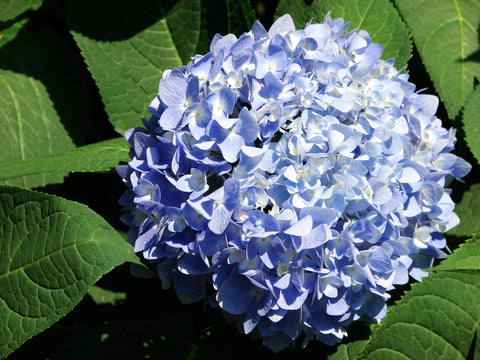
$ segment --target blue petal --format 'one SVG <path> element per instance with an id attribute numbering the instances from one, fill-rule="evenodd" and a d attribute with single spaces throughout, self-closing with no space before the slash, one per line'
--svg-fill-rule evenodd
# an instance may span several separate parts
<path id="1" fill-rule="evenodd" d="M 276 20 L 269 29 L 268 34 L 272 39 L 276 34 L 283 35 L 289 32 L 297 30 L 295 28 L 294 22 L 289 14 L 286 14 Z"/>
<path id="2" fill-rule="evenodd" d="M 234 282 L 227 280 L 224 281 L 217 294 L 217 300 L 221 308 L 231 314 L 240 315 L 246 312 L 252 304 L 256 296 L 255 289 L 252 285 L 247 282 Z"/>
<path id="3" fill-rule="evenodd" d="M 303 305 L 308 295 L 308 291 L 299 292 L 291 286 L 283 291 L 280 291 L 280 295 L 277 300 L 277 303 L 280 308 L 287 310 L 296 310 L 300 309 Z"/>
<path id="4" fill-rule="evenodd" d="M 219 204 L 214 210 L 211 218 L 208 224 L 209 229 L 216 234 L 220 234 L 224 232 L 231 220 L 231 216 L 233 211 L 228 210 L 223 204 Z"/>
<path id="5" fill-rule="evenodd" d="M 164 78 L 160 81 L 159 88 L 159 96 L 163 103 L 169 107 L 172 106 L 179 106 L 183 105 L 186 99 L 186 95 L 188 83 L 184 78 L 174 76 Z"/>
<path id="6" fill-rule="evenodd" d="M 206 289 L 205 284 L 201 276 L 195 276 L 185 275 L 176 270 L 173 277 L 175 290 L 177 293 L 179 298 L 181 302 L 186 304 L 196 302 L 200 300 L 205 297 Z"/>
<path id="7" fill-rule="evenodd" d="M 244 107 L 240 112 L 238 121 L 234 127 L 234 132 L 243 137 L 244 141 L 248 143 L 253 143 L 257 139 L 259 128 L 256 117 L 249 111 Z"/>
<path id="8" fill-rule="evenodd" d="M 362 138 L 362 135 L 350 127 L 346 125 L 340 124 L 331 124 L 328 130 L 328 136 L 329 152 L 347 153 L 351 152 L 359 145 Z"/>
<path id="9" fill-rule="evenodd" d="M 148 227 L 147 228 L 143 233 L 138 236 L 135 242 L 135 247 L 134 251 L 137 252 L 144 251 L 154 243 L 157 236 L 157 230 L 158 230 L 157 226 L 152 223 L 154 222 L 150 222 Z"/>
<path id="10" fill-rule="evenodd" d="M 331 299 L 329 298 L 326 303 L 326 313 L 329 315 L 333 316 L 337 316 L 345 314 L 349 309 L 350 307 L 347 301 L 346 302 L 345 294 L 343 294 L 335 299 Z"/>
<path id="11" fill-rule="evenodd" d="M 233 163 L 237 161 L 239 157 L 241 149 L 245 144 L 243 137 L 232 132 L 221 142 L 218 145 L 222 152 L 224 159 L 230 163 Z"/>
<path id="12" fill-rule="evenodd" d="M 162 113 L 162 115 L 160 119 L 160 125 L 163 129 L 168 130 L 172 130 L 176 129 L 180 122 L 182 118 L 184 113 L 183 109 L 177 106 L 173 106 L 168 108 Z"/>
<path id="13" fill-rule="evenodd" d="M 312 216 L 308 215 L 296 222 L 291 226 L 287 229 L 283 232 L 290 235 L 302 236 L 307 235 L 311 230 L 313 225 L 313 221 Z"/>

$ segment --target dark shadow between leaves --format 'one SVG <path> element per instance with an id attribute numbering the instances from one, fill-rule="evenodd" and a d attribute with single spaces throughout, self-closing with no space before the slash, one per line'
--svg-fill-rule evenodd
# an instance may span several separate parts
<path id="1" fill-rule="evenodd" d="M 144 0 L 140 1 L 132 0 L 72 0 L 67 2 L 67 16 L 70 27 L 72 31 L 80 33 L 92 39 L 103 41 L 114 41 L 125 40 L 144 30 L 166 16 L 174 5 L 176 1 L 170 0 L 165 1 L 151 0 Z"/>

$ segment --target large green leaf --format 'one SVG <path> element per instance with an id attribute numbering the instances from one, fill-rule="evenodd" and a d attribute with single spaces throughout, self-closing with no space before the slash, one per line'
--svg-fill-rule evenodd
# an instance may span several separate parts
<path id="1" fill-rule="evenodd" d="M 13 19 L 17 16 L 30 9 L 34 10 L 38 8 L 42 4 L 43 0 L 2 0 L 0 8 L 0 22 L 9 20 Z"/>
<path id="2" fill-rule="evenodd" d="M 200 7 L 200 0 L 183 0 L 172 5 L 171 1 L 161 1 L 109 0 L 100 2 L 93 0 L 72 0 L 67 3 L 67 13 L 72 33 L 99 88 L 101 96 L 111 123 L 118 129 L 125 130 L 141 124 L 140 115 L 145 114 L 147 107 L 158 92 L 158 84 L 163 70 L 178 67 L 187 62 L 194 53 L 199 38 L 201 14 Z"/>
<path id="3" fill-rule="evenodd" d="M 381 44 L 384 48 L 383 59 L 395 58 L 397 68 L 401 68 L 405 66 L 411 55 L 411 45 L 409 33 L 405 25 L 397 11 L 389 0 L 315 0 L 310 6 L 306 6 L 304 0 L 281 0 L 276 15 L 279 16 L 285 13 L 290 13 L 294 20 L 297 28 L 303 28 L 307 22 L 313 19 L 314 22 L 321 22 L 326 15 L 330 10 L 332 18 L 342 17 L 345 22 L 351 22 L 350 30 L 354 28 L 368 31 L 374 42 Z"/>
<path id="4" fill-rule="evenodd" d="M 463 118 L 462 122 L 464 126 L 465 139 L 472 153 L 475 157 L 478 163 L 480 163 L 480 96 L 480 87 L 476 86 L 478 87 L 471 93 L 465 106 L 465 109 L 463 113 Z"/>
<path id="5" fill-rule="evenodd" d="M 116 138 L 77 148 L 56 154 L 25 160 L 9 160 L 0 162 L 0 183 L 5 183 L 27 175 L 65 174 L 72 172 L 109 172 L 121 162 L 130 160 L 128 154 L 130 146 L 124 138 Z"/>
<path id="6" fill-rule="evenodd" d="M 48 327 L 69 312 L 75 306 L 98 279 L 114 267 L 127 261 L 138 262 L 131 246 L 101 217 L 85 206 L 55 196 L 7 187 L 0 187 L 0 324 L 0 357 L 4 357 L 30 338 Z"/>
<path id="7" fill-rule="evenodd" d="M 187 63 L 196 52 L 207 53 L 210 42 L 215 33 L 234 32 L 238 34 L 246 30 L 254 20 L 247 0 L 236 1 L 194 0 L 165 1 L 149 0 L 139 2 L 134 0 L 109 0 L 99 3 L 94 0 L 72 0 L 67 3 L 67 13 L 72 33 L 99 88 L 109 118 L 114 127 L 123 131 L 140 124 L 140 115 L 146 115 L 147 107 L 158 92 L 158 84 L 163 70 L 179 67 Z"/>
<path id="8" fill-rule="evenodd" d="M 0 161 L 11 160 L 25 160 L 69 150 L 83 143 L 86 134 L 85 125 L 89 116 L 89 95 L 87 82 L 83 75 L 87 74 L 80 59 L 72 52 L 75 48 L 54 32 L 40 26 L 33 29 L 22 20 L 1 31 L 3 37 L 0 41 L 0 138 Z M 62 173 L 37 176 L 28 176 L 8 181 L 7 184 L 27 187 L 36 187 L 63 180 Z"/>
<path id="9" fill-rule="evenodd" d="M 45 86 L 40 82 L 30 77 L 0 69 L 0 137 L 4 140 L 0 141 L 0 160 L 15 159 L 32 159 L 39 155 L 44 155 L 66 150 L 73 147 L 73 143 L 62 126 L 47 93 Z M 58 182 L 63 179 L 63 174 L 52 174 L 48 175 L 22 177 L 6 183 L 26 187 L 33 187 L 42 186 L 49 183 Z"/>
<path id="10" fill-rule="evenodd" d="M 361 358 L 376 359 L 457 359 L 476 358 L 480 356 L 480 341 L 476 334 L 480 321 L 480 275 L 478 259 L 480 252 L 480 241 L 479 237 L 474 237 L 458 249 L 437 267 L 432 269 L 432 274 L 421 283 L 416 283 L 389 312 L 363 352 Z"/>
<path id="11" fill-rule="evenodd" d="M 480 24 L 480 0 L 395 0 L 397 6 L 411 31 L 414 42 L 425 66 L 432 79 L 436 89 L 445 105 L 451 119 L 455 118 L 466 101 L 473 89 L 475 78 L 480 76 L 479 28 Z"/>

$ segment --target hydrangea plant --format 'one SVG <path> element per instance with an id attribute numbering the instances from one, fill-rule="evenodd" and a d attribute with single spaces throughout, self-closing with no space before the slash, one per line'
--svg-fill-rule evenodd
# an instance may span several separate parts
<path id="1" fill-rule="evenodd" d="M 301 337 L 304 345 L 315 339 L 331 345 L 345 338 L 349 324 L 356 321 L 379 322 L 385 315 L 390 290 L 409 281 L 409 276 L 420 281 L 435 259 L 446 257 L 446 243 L 443 233 L 459 223 L 447 185 L 453 178 L 462 179 L 472 166 L 454 154 L 455 130 L 446 130 L 436 115 L 438 97 L 419 92 L 404 71 L 395 68 L 394 59 L 381 60 L 383 47 L 373 42 L 365 30 L 346 31 L 349 25 L 341 18 L 333 19 L 328 14 L 321 23 L 307 23 L 305 28 L 297 30 L 290 15 L 283 15 L 267 31 L 257 20 L 250 31 L 238 37 L 232 34 L 214 36 L 207 54 L 194 56 L 187 65 L 163 72 L 157 95 L 148 107 L 152 117 L 124 134 L 130 145 L 131 162 L 116 169 L 128 187 L 120 202 L 125 208 L 124 222 L 130 226 L 128 240 L 158 273 L 164 289 L 172 285 L 182 301 L 188 303 L 207 298 L 210 304 L 233 316 L 246 334 L 258 334 L 272 350 L 279 351 Z"/>
<path id="2" fill-rule="evenodd" d="M 480 143 L 478 120 L 480 109 L 480 3 L 476 0 L 284 0 L 276 1 L 254 0 L 16 0 L 0 6 L 0 218 L 0 359 L 186 358 L 191 359 L 363 359 L 396 357 L 415 358 L 480 358 L 480 339 L 477 334 L 480 311 L 480 182 Z"/>

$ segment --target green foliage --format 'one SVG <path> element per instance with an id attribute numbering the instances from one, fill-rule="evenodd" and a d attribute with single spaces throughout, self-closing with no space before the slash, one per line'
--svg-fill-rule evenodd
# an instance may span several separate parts
<path id="1" fill-rule="evenodd" d="M 175 68 L 187 63 L 195 53 L 208 51 L 210 42 L 214 34 L 219 31 L 217 21 L 219 21 L 224 33 L 231 32 L 242 33 L 252 22 L 252 12 L 248 9 L 245 1 L 231 1 L 221 2 L 209 0 L 188 0 L 159 2 L 154 0 L 142 1 L 129 0 L 120 2 L 112 0 L 99 3 L 93 0 L 76 0 L 67 2 L 68 17 L 72 33 L 84 57 L 100 91 L 109 119 L 115 128 L 124 131 L 139 124 L 139 117 L 146 114 L 147 107 L 158 91 L 158 83 L 163 70 Z"/>
<path id="2" fill-rule="evenodd" d="M 4 357 L 30 338 L 48 327 L 72 310 L 95 282 L 114 267 L 126 261 L 138 261 L 131 248 L 106 221 L 85 206 L 55 196 L 7 187 L 0 187 L 0 299 L 0 321 L 3 325 L 0 329 L 0 357 Z"/>
<path id="3" fill-rule="evenodd" d="M 24 12 L 28 10 L 34 10 L 41 6 L 43 0 L 2 0 L 0 8 L 0 22 L 9 20 L 13 19 Z"/>
<path id="4" fill-rule="evenodd" d="M 139 2 L 133 0 L 120 2 L 113 0 L 100 2 L 93 0 L 72 0 L 67 3 L 67 12 L 72 35 L 77 43 L 98 87 L 110 121 L 116 129 L 124 131 L 139 124 L 140 115 L 145 114 L 148 105 L 158 91 L 158 82 L 164 69 L 179 67 L 191 56 L 196 47 L 200 26 L 200 1 L 183 1 L 176 4 L 151 0 Z"/>
<path id="5" fill-rule="evenodd" d="M 73 47 L 57 34 L 41 26 L 34 28 L 28 25 L 26 19 L 20 21 L 1 31 L 0 48 L 0 138 L 0 161 L 17 160 L 34 160 L 38 157 L 50 155 L 69 150 L 84 143 L 85 133 L 83 124 L 88 117 L 89 101 L 87 82 L 82 72 L 73 72 L 71 68 L 77 68 L 82 64 L 78 56 L 67 51 Z M 27 187 L 28 188 L 41 186 L 62 181 L 65 174 L 59 171 L 57 173 L 20 177 L 6 181 L 5 184 Z M 70 86 L 73 81 L 75 86 Z M 50 71 L 54 67 L 55 72 Z"/>
<path id="6" fill-rule="evenodd" d="M 480 2 L 476 0 L 426 0 L 422 1 L 412 0 L 394 0 L 412 34 L 413 40 L 427 70 L 430 75 L 435 87 L 446 107 L 451 120 L 457 116 L 473 89 L 474 79 L 480 77 L 479 37 L 480 15 Z"/>
<path id="7" fill-rule="evenodd" d="M 479 118 L 480 110 L 480 87 L 477 87 L 470 95 L 467 101 L 463 115 L 463 122 L 465 135 L 465 139 L 472 153 L 478 162 L 480 163 L 480 130 L 480 116 Z"/>
<path id="8" fill-rule="evenodd" d="M 117 138 L 103 141 L 55 154 L 26 160 L 7 160 L 0 163 L 0 183 L 5 183 L 23 178 L 24 176 L 37 175 L 47 176 L 51 174 L 67 174 L 71 172 L 109 172 L 122 161 L 127 162 L 129 159 L 128 152 L 130 148 L 128 142 L 123 138 Z"/>
<path id="9" fill-rule="evenodd" d="M 452 256 L 435 267 L 430 270 L 431 272 L 452 271 L 456 272 L 467 271 L 480 276 L 480 234 L 475 234 L 472 238 L 468 240 L 457 249 Z"/>
<path id="10" fill-rule="evenodd" d="M 239 35 L 251 27 L 254 17 L 249 1 L 221 0 L 104 0 L 51 0 L 44 3 L 40 0 L 5 0 L 0 8 L 0 183 L 35 188 L 75 199 L 93 184 L 116 205 L 119 194 L 113 183 L 98 184 L 67 177 L 68 186 L 59 184 L 70 172 L 108 172 L 128 157 L 129 144 L 122 138 L 109 140 L 113 135 L 112 125 L 119 133 L 140 124 L 149 103 L 156 94 L 162 71 L 186 64 L 193 55 L 209 52 L 210 41 L 216 33 Z M 125 261 L 138 262 L 129 244 L 101 217 L 85 206 L 55 196 L 7 187 L 0 187 L 0 357 L 5 357 L 28 339 L 49 327 L 72 310 L 86 294 L 87 310 L 70 316 L 74 326 L 57 324 L 50 328 L 55 345 L 52 358 L 104 358 L 116 350 L 117 358 L 156 357 L 203 359 L 212 358 L 274 358 L 261 344 L 238 334 L 233 324 L 226 324 L 215 310 L 207 310 L 207 316 L 218 316 L 214 322 L 191 323 L 192 314 L 201 314 L 200 305 L 185 312 L 175 296 L 158 295 L 150 304 L 146 304 L 151 295 L 131 286 L 137 279 L 117 291 L 93 286 L 101 276 Z M 432 80 L 436 90 L 451 120 L 462 120 L 465 141 L 480 163 L 480 91 L 474 86 L 480 77 L 480 2 L 476 0 L 313 0 L 280 0 L 278 8 L 269 10 L 278 16 L 289 12 L 300 29 L 308 20 L 321 21 L 327 12 L 351 22 L 351 27 L 369 31 L 374 41 L 385 46 L 384 59 L 395 57 L 397 67 L 422 68 L 421 59 Z M 279 354 L 279 358 L 327 358 L 331 359 L 378 358 L 480 358 L 477 330 L 480 317 L 480 243 L 479 202 L 478 165 L 474 165 L 471 183 L 463 187 L 457 185 L 453 195 L 459 199 L 455 209 L 462 222 L 447 233 L 454 238 L 472 238 L 433 270 L 428 278 L 412 286 L 397 304 L 390 306 L 388 315 L 367 340 L 368 331 L 351 335 L 350 342 L 331 349 L 311 342 L 304 350 Z M 88 326 L 80 324 L 93 308 L 96 316 Z M 64 343 L 57 348 L 57 338 L 71 327 Z M 120 217 L 120 209 L 110 209 L 103 217 Z M 149 279 L 149 288 L 161 287 L 157 279 Z M 107 306 L 110 310 L 108 322 L 100 318 Z M 79 201 L 96 205 L 99 199 L 86 198 Z M 121 273 L 118 281 L 122 284 L 129 275 Z M 416 50 L 412 59 L 411 37 Z M 136 317 L 125 316 L 133 309 Z M 463 143 L 463 134 L 459 133 L 459 144 Z"/>
<path id="11" fill-rule="evenodd" d="M 46 87 L 41 81 L 30 76 L 10 70 L 3 60 L 16 61 L 20 58 L 15 57 L 15 37 L 22 36 L 22 30 L 25 25 L 25 21 L 21 21 L 2 31 L 4 38 L 0 40 L 0 62 L 3 66 L 0 70 L 0 107 L 1 111 L 0 124 L 0 137 L 5 140 L 0 142 L 0 160 L 15 159 L 25 159 L 34 158 L 39 155 L 44 155 L 66 150 L 74 146 L 73 142 L 64 128 L 50 98 Z M 57 182 L 63 180 L 63 176 L 55 174 L 47 177 L 41 176 L 19 178 L 8 183 L 12 185 L 21 185 L 27 187 L 41 186 L 51 182 Z M 51 35 L 55 38 L 55 34 Z"/>
<path id="12" fill-rule="evenodd" d="M 384 52 L 381 59 L 395 58 L 397 68 L 401 68 L 405 66 L 411 55 L 411 47 L 410 36 L 406 27 L 396 9 L 389 0 L 316 0 L 308 6 L 306 6 L 304 0 L 281 0 L 277 12 L 277 17 L 286 13 L 290 13 L 294 20 L 297 28 L 304 27 L 307 22 L 313 19 L 314 22 L 322 21 L 325 15 L 330 11 L 332 18 L 342 17 L 346 21 L 351 21 L 350 30 L 354 28 L 369 31 L 373 41 L 384 46 Z"/>
<path id="13" fill-rule="evenodd" d="M 480 319 L 480 274 L 479 269 L 480 237 L 475 236 L 456 251 L 438 266 L 432 269 L 431 275 L 420 283 L 416 283 L 391 310 L 383 320 L 381 325 L 371 338 L 360 358 L 371 359 L 383 359 L 387 357 L 395 359 L 456 359 L 477 358 L 480 354 L 480 344 L 476 334 Z"/>
<path id="14" fill-rule="evenodd" d="M 73 143 L 61 125 L 58 117 L 49 98 L 45 87 L 39 82 L 22 74 L 18 74 L 0 69 L 0 82 L 2 86 L 0 90 L 0 106 L 2 110 L 2 115 L 0 135 L 3 140 L 0 144 L 2 160 L 11 159 L 23 159 L 34 158 L 40 154 L 49 154 L 68 149 L 73 147 Z M 7 184 L 28 187 L 42 186 L 51 183 L 63 181 L 63 174 L 53 174 L 51 175 L 23 177 L 7 182 Z M 55 141 L 51 141 L 50 133 L 54 133 Z"/>

